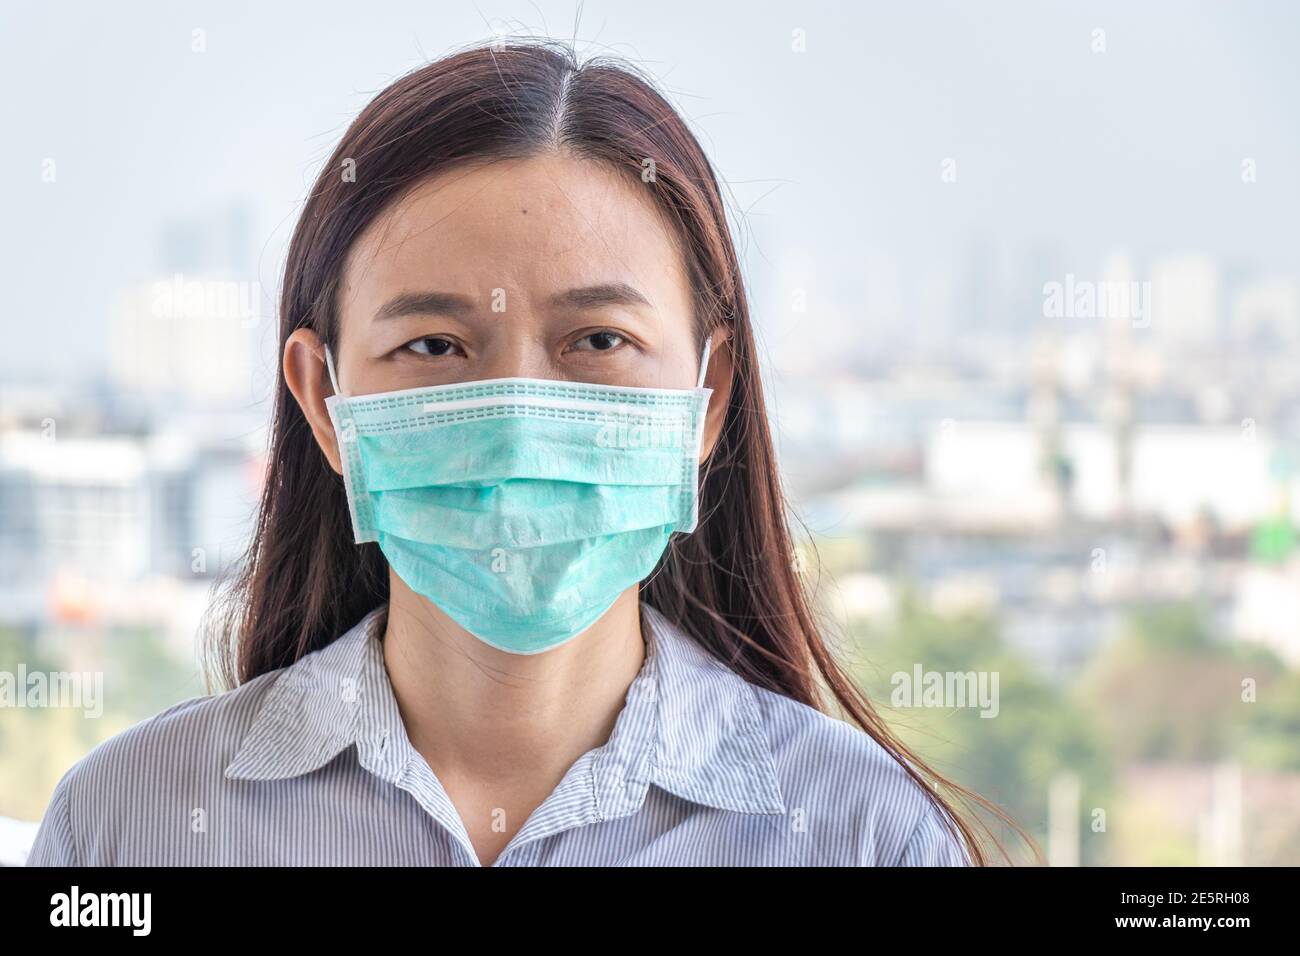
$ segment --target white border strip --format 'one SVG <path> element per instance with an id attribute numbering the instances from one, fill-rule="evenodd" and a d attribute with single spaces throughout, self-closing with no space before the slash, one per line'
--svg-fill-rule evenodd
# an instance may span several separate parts
<path id="1" fill-rule="evenodd" d="M 676 412 L 666 412 L 662 409 L 631 403 L 616 403 L 538 396 L 484 396 L 484 397 L 445 402 L 430 402 L 423 405 L 423 412 L 427 414 L 458 411 L 499 406 L 520 406 L 605 413 L 658 421 L 677 422 L 688 420 L 693 409 L 688 406 Z"/>

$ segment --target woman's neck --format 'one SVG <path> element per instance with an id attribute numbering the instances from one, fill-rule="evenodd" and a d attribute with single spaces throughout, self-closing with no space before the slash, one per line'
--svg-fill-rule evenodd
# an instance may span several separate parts
<path id="1" fill-rule="evenodd" d="M 409 739 L 450 792 L 455 787 L 470 792 L 503 796 L 497 806 L 506 806 L 505 793 L 515 793 L 514 803 L 545 799 L 577 757 L 608 740 L 629 688 L 644 662 L 645 648 L 641 630 L 638 586 L 627 589 L 605 615 L 581 635 L 554 649 L 534 655 L 509 654 L 482 642 L 458 626 L 446 614 L 391 575 L 392 588 L 383 643 L 385 664 Z"/>

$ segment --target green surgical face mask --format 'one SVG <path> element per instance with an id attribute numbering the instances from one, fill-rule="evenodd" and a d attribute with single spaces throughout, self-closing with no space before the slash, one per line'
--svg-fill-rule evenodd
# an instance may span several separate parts
<path id="1" fill-rule="evenodd" d="M 397 576 L 479 639 L 506 652 L 531 655 L 576 638 L 602 616 L 625 590 L 650 575 L 674 534 L 696 528 L 698 464 L 705 415 L 712 390 L 703 386 L 710 348 L 706 341 L 695 389 L 663 389 L 611 386 L 543 379 L 504 378 L 343 397 L 328 348 L 325 355 L 335 394 L 326 401 L 339 443 L 346 492 L 356 543 L 377 542 Z"/>

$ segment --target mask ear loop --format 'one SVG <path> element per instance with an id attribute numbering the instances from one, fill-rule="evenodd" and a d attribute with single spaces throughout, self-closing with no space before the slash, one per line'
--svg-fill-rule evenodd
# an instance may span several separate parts
<path id="1" fill-rule="evenodd" d="M 327 368 L 330 380 L 335 394 L 342 395 L 338 382 L 334 365 L 330 349 L 327 344 L 324 348 Z"/>
<path id="2" fill-rule="evenodd" d="M 707 337 L 704 345 L 699 373 L 696 388 L 702 388 L 705 380 L 708 367 L 708 361 L 711 349 L 711 336 Z"/>

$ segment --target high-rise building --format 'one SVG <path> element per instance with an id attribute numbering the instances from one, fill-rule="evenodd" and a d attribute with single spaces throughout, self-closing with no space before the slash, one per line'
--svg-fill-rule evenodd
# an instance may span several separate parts
<path id="1" fill-rule="evenodd" d="M 1197 253 L 1157 259 L 1151 267 L 1151 330 L 1154 336 L 1165 343 L 1189 347 L 1211 348 L 1219 339 L 1219 279 L 1214 259 Z"/>
<path id="2" fill-rule="evenodd" d="M 1249 347 L 1264 350 L 1281 346 L 1294 346 L 1300 342 L 1300 283 L 1294 277 L 1271 277 L 1255 280 L 1243 285 L 1234 295 L 1230 309 L 1230 333 L 1233 340 Z"/>
<path id="3" fill-rule="evenodd" d="M 256 331 L 263 309 L 260 289 L 255 282 L 230 278 L 175 275 L 121 289 L 112 306 L 109 345 L 110 380 L 116 387 L 132 395 L 163 404 L 242 406 L 253 400 L 252 387 Z"/>

